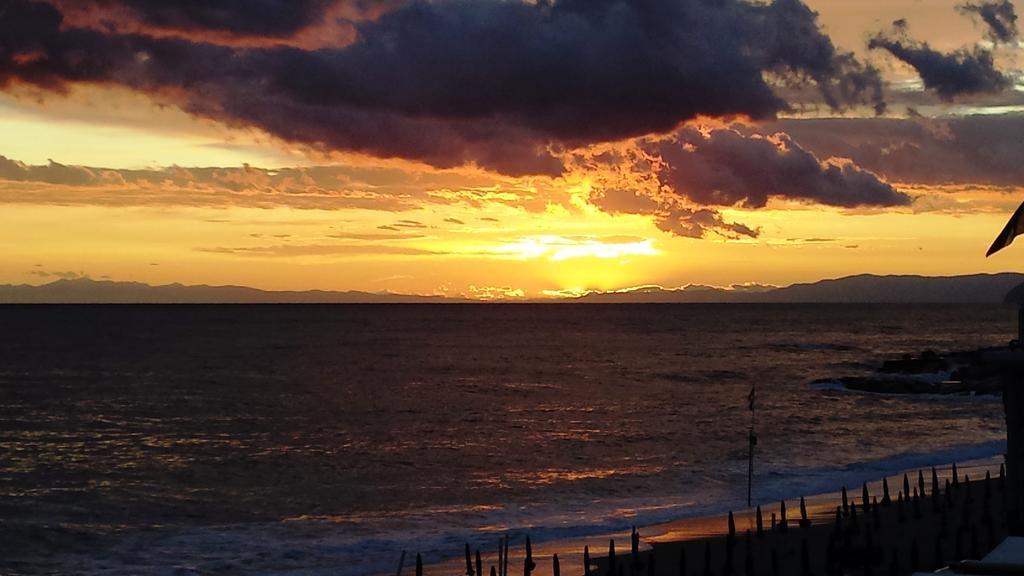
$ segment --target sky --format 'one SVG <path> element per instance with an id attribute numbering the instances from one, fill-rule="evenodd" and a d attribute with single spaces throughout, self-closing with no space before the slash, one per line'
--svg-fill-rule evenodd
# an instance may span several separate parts
<path id="1" fill-rule="evenodd" d="M 1024 270 L 1023 248 L 1012 247 L 986 259 L 983 253 L 1024 196 L 1024 81 L 1016 7 L 1010 0 L 772 0 L 206 0 L 0 0 L 0 284 L 39 284 L 75 277 L 145 282 L 250 286 L 278 290 L 352 290 L 499 299 L 553 297 L 652 285 L 783 285 L 862 273 L 942 275 Z"/>

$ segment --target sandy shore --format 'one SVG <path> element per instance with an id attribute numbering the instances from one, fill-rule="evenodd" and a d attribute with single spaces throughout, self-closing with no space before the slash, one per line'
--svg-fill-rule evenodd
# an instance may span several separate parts
<path id="1" fill-rule="evenodd" d="M 952 487 L 952 466 L 935 469 L 940 491 L 937 501 L 932 498 L 932 469 L 908 471 L 866 484 L 871 499 L 880 503 L 864 515 L 862 500 L 863 486 L 848 487 L 848 506 L 857 510 L 842 515 L 841 530 L 836 529 L 836 507 L 842 508 L 842 492 L 815 495 L 804 498 L 810 527 L 800 528 L 800 497 L 786 501 L 788 529 L 771 531 L 771 513 L 781 520 L 781 503 L 762 505 L 764 534 L 757 536 L 755 509 L 734 512 L 735 538 L 728 538 L 728 520 L 724 515 L 686 519 L 639 528 L 640 539 L 635 574 L 648 574 L 650 558 L 653 554 L 656 575 L 706 574 L 709 563 L 711 575 L 725 574 L 731 549 L 731 573 L 745 575 L 750 564 L 755 574 L 803 574 L 803 548 L 806 541 L 809 572 L 819 576 L 832 573 L 842 563 L 849 573 L 864 573 L 864 559 L 871 563 L 869 573 L 890 575 L 895 553 L 897 573 L 910 573 L 914 557 L 919 569 L 934 569 L 940 555 L 944 561 L 984 554 L 1005 535 L 998 463 L 977 461 L 957 464 L 958 482 L 947 498 L 945 488 L 948 479 Z M 630 574 L 633 562 L 630 531 L 531 544 L 536 567 L 532 576 L 551 576 L 553 555 L 558 554 L 562 574 L 583 574 L 583 549 L 589 546 L 594 575 L 605 574 L 610 539 L 615 539 L 616 567 L 612 574 Z M 466 574 L 464 555 L 460 554 L 442 563 L 425 566 L 424 574 Z M 508 574 L 523 574 L 524 533 L 513 533 Z M 480 550 L 484 576 L 497 561 L 497 536 L 491 550 Z M 898 503 L 906 474 L 912 496 L 901 508 Z M 919 487 L 919 472 L 925 483 L 925 497 L 913 502 L 913 491 Z M 408 556 L 403 574 L 414 574 L 415 554 Z M 889 484 L 890 505 L 883 505 L 884 482 Z M 992 477 L 986 500 L 985 473 Z M 773 550 L 778 571 L 773 570 Z M 685 555 L 686 568 L 679 566 Z M 705 559 L 710 549 L 710 563 Z"/>

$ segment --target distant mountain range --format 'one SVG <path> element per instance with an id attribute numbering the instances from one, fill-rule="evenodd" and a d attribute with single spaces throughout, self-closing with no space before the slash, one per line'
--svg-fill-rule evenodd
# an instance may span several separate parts
<path id="1" fill-rule="evenodd" d="M 58 303 L 77 304 L 128 303 L 179 304 L 227 304 L 231 303 L 262 304 L 421 303 L 464 302 L 468 301 L 435 296 L 424 296 L 352 291 L 267 291 L 243 286 L 220 286 L 172 284 L 155 286 L 143 283 L 95 280 L 87 278 L 60 279 L 41 286 L 23 285 L 0 285 L 0 304 Z"/>
<path id="2" fill-rule="evenodd" d="M 589 294 L 576 299 L 581 302 L 608 303 L 745 303 L 1000 303 L 1006 301 L 1014 289 L 1024 297 L 1024 274 L 1000 273 L 944 277 L 859 275 L 776 288 L 755 287 L 721 288 L 693 286 L 676 289 L 652 287 L 626 291 Z"/>
<path id="3" fill-rule="evenodd" d="M 741 286 L 730 288 L 691 286 L 675 289 L 647 287 L 611 292 L 592 293 L 574 298 L 535 300 L 529 302 L 614 303 L 981 303 L 1024 302 L 1024 274 L 1002 273 L 944 277 L 859 275 L 785 287 Z M 352 291 L 268 291 L 245 287 L 170 284 L 157 286 L 134 282 L 99 281 L 85 278 L 59 280 L 45 285 L 0 285 L 0 304 L 66 303 L 71 304 L 136 303 L 169 304 L 216 304 L 239 303 L 264 304 L 424 303 L 470 303 L 469 299 Z"/>

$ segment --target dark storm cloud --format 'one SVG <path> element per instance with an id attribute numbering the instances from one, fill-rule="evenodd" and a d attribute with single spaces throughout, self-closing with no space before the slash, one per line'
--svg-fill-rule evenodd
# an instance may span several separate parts
<path id="1" fill-rule="evenodd" d="M 607 213 L 651 216 L 659 229 L 682 237 L 701 238 L 713 233 L 727 238 L 758 237 L 761 231 L 739 222 L 728 221 L 715 207 L 763 208 L 773 199 L 792 200 L 844 208 L 910 206 L 913 199 L 876 175 L 844 157 L 825 154 L 820 156 L 797 144 L 791 136 L 783 131 L 763 135 L 756 126 L 738 125 L 730 128 L 683 128 L 666 137 L 652 137 L 639 140 L 634 147 L 625 151 L 610 167 L 629 166 L 623 171 L 606 172 L 588 198 L 590 203 Z M 600 154 L 579 159 L 579 164 L 597 170 L 601 158 Z M 867 124 L 876 120 L 861 119 Z"/>
<path id="2" fill-rule="evenodd" d="M 977 16 L 988 26 L 988 36 L 994 42 L 1001 42 L 1006 43 L 1014 41 L 1018 37 L 1017 17 L 1013 3 L 1009 0 L 991 0 L 979 2 L 968 2 L 958 5 L 957 8 L 962 14 Z"/>
<path id="3" fill-rule="evenodd" d="M 718 129 L 705 133 L 692 129 L 683 129 L 671 138 L 644 144 L 647 151 L 661 159 L 656 174 L 662 186 L 696 204 L 710 206 L 729 206 L 740 205 L 750 208 L 763 208 L 771 197 L 801 200 L 827 205 L 850 208 L 864 206 L 898 206 L 910 204 L 911 198 L 852 162 L 823 161 L 794 142 L 789 135 L 781 133 L 770 136 L 746 135 L 731 129 Z"/>
<path id="4" fill-rule="evenodd" d="M 453 0 L 445 2 L 416 3 L 359 27 L 361 40 L 348 48 L 302 56 L 280 76 L 276 87 L 290 100 L 389 112 L 408 118 L 432 117 L 465 122 L 492 119 L 564 142 L 608 140 L 668 130 L 681 121 L 699 115 L 743 114 L 762 119 L 787 108 L 764 81 L 763 72 L 810 76 L 836 107 L 875 97 L 870 71 L 838 52 L 817 27 L 816 15 L 796 0 L 779 0 L 765 7 L 736 1 L 572 0 L 534 5 L 513 1 Z M 261 69 L 272 69 L 281 62 L 267 62 Z"/>
<path id="5" fill-rule="evenodd" d="M 913 117 L 906 119 L 826 119 L 784 120 L 758 128 L 784 131 L 820 157 L 848 158 L 860 166 L 894 182 L 934 185 L 954 184 L 996 186 L 1024 186 L 1024 120 L 1024 113 L 999 115 L 981 115 L 940 119 Z"/>
<path id="6" fill-rule="evenodd" d="M 109 11 L 122 11 L 126 15 L 154 28 L 185 31 L 218 31 L 241 35 L 280 37 L 288 36 L 324 19 L 327 8 L 336 2 L 331 0 L 90 0 L 53 0 L 62 9 L 80 10 L 86 8 Z M 348 2 L 355 4 L 368 4 L 373 2 Z"/>
<path id="7" fill-rule="evenodd" d="M 979 47 L 965 48 L 949 53 L 942 53 L 932 48 L 926 43 L 910 39 L 906 33 L 906 22 L 901 20 L 895 23 L 892 31 L 878 34 L 869 41 L 869 48 L 885 50 L 894 57 L 915 69 L 927 89 L 934 91 L 941 99 L 950 100 L 962 95 L 1000 92 L 1010 87 L 1011 83 L 1008 77 L 996 69 L 992 52 Z"/>
<path id="8" fill-rule="evenodd" d="M 510 175 L 562 173 L 563 167 L 557 156 L 562 148 L 670 131 L 681 122 L 700 115 L 769 118 L 790 107 L 772 88 L 775 78 L 790 84 L 814 83 L 825 103 L 836 108 L 865 103 L 882 109 L 879 73 L 836 49 L 818 26 L 816 14 L 798 0 L 779 0 L 766 4 L 734 0 L 566 0 L 531 3 L 515 0 L 448 0 L 410 2 L 373 20 L 357 23 L 357 40 L 348 46 L 306 50 L 293 47 L 237 48 L 199 41 L 62 26 L 62 13 L 50 3 L 24 0 L 0 0 L 0 85 L 20 81 L 59 91 L 74 82 L 113 83 L 171 100 L 193 114 L 235 124 L 256 126 L 287 140 L 323 148 L 418 160 L 440 167 L 474 164 Z M 263 24 L 264 16 L 231 18 L 238 3 L 202 4 L 212 10 L 223 7 L 220 19 L 194 7 L 179 13 L 164 3 L 131 2 L 151 18 L 183 18 L 200 26 L 232 26 L 231 30 L 285 33 L 305 20 Z M 300 13 L 315 13 L 320 2 L 302 2 Z M 266 14 L 283 5 L 269 1 Z"/>

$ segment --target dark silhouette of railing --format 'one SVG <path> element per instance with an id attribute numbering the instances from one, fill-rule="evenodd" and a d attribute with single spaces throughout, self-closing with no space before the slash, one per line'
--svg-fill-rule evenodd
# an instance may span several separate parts
<path id="1" fill-rule="evenodd" d="M 862 575 L 902 575 L 921 570 L 934 570 L 959 560 L 978 559 L 997 546 L 1007 533 L 1007 482 L 1004 465 L 995 479 L 987 470 L 982 481 L 962 477 L 954 464 L 944 486 L 940 486 L 938 472 L 932 467 L 930 493 L 926 490 L 925 471 L 918 471 L 916 486 L 911 484 L 910 475 L 906 474 L 894 500 L 887 479 L 883 479 L 881 500 L 871 494 L 866 482 L 862 487 L 860 500 L 850 499 L 845 486 L 835 510 L 834 521 L 813 523 L 803 496 L 799 500 L 800 520 L 791 527 L 787 515 L 785 501 L 780 502 L 778 522 L 773 511 L 770 528 L 765 528 L 761 505 L 753 511 L 754 528 L 738 538 L 735 514 L 728 512 L 725 535 L 684 542 L 657 543 L 649 550 L 640 550 L 640 533 L 634 528 L 631 532 L 629 558 L 618 557 L 614 539 L 609 541 L 607 556 L 593 559 L 589 547 L 584 547 L 582 576 L 779 576 L 792 574 L 801 576 Z M 489 565 L 490 576 L 509 576 L 509 537 L 500 540 L 495 564 Z M 481 550 L 465 546 L 465 576 L 484 576 Z M 523 576 L 531 576 L 537 567 L 530 539 L 527 535 L 522 563 Z M 557 554 L 551 557 L 552 575 L 561 576 L 561 566 Z M 425 574 L 420 554 L 416 556 L 416 576 Z"/>

